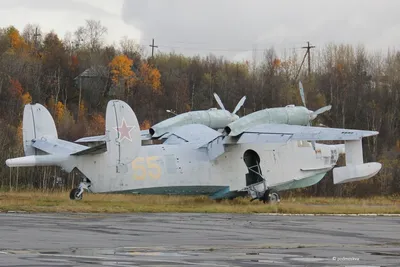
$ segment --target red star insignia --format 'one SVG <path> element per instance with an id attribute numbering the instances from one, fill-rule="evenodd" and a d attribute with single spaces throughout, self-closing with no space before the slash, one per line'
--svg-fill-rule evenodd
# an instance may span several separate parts
<path id="1" fill-rule="evenodd" d="M 122 120 L 122 125 L 119 127 L 114 127 L 114 129 L 118 132 L 120 136 L 119 135 L 119 140 L 121 141 L 125 138 L 130 141 L 132 142 L 132 138 L 130 134 L 130 132 L 136 127 L 134 126 L 127 126 L 125 119 Z"/>

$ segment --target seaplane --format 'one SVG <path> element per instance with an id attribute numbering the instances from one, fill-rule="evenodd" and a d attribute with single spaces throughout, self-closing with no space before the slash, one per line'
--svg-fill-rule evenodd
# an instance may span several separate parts
<path id="1" fill-rule="evenodd" d="M 77 171 L 82 179 L 79 185 L 71 190 L 69 196 L 73 200 L 81 200 L 84 192 L 93 193 L 126 194 L 205 195 L 216 200 L 250 196 L 252 200 L 259 200 L 267 203 L 280 201 L 280 191 L 312 186 L 318 182 L 332 169 L 334 185 L 368 179 L 376 175 L 383 166 L 378 162 L 363 162 L 362 139 L 378 135 L 378 131 L 319 127 L 310 126 L 310 122 L 320 114 L 330 109 L 331 105 L 315 111 L 307 110 L 300 82 L 300 86 L 304 106 L 289 105 L 284 107 L 270 108 L 254 112 L 239 118 L 236 114 L 245 101 L 245 97 L 241 99 L 233 112 L 226 111 L 219 97 L 215 97 L 221 108 L 188 112 L 169 118 L 154 125 L 147 130 L 141 130 L 136 115 L 131 106 L 118 99 L 109 101 L 106 108 L 104 135 L 84 137 L 73 142 L 59 139 L 55 123 L 48 110 L 39 103 L 25 105 L 23 115 L 23 138 L 24 156 L 5 160 L 8 167 L 58 166 L 67 172 Z M 345 155 L 345 166 L 336 166 L 340 155 Z M 335 141 L 339 144 L 324 144 L 325 141 Z"/>

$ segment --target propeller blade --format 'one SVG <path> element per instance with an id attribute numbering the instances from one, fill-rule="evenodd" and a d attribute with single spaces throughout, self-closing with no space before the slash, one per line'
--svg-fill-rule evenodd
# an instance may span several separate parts
<path id="1" fill-rule="evenodd" d="M 306 107 L 306 103 L 305 98 L 303 85 L 302 84 L 300 80 L 299 83 L 300 94 L 304 107 Z"/>
<path id="2" fill-rule="evenodd" d="M 323 107 L 317 110 L 310 113 L 310 120 L 314 120 L 318 115 L 323 113 L 331 109 L 332 106 L 330 105 Z"/>
<path id="3" fill-rule="evenodd" d="M 313 112 L 314 115 L 318 115 L 325 112 L 330 110 L 332 107 L 333 106 L 329 105 L 324 107 L 323 107 Z"/>
<path id="4" fill-rule="evenodd" d="M 223 110 L 225 110 L 225 108 L 221 100 L 217 94 L 215 93 L 214 92 L 214 96 L 218 104 L 221 108 Z"/>
<path id="5" fill-rule="evenodd" d="M 246 99 L 246 96 L 245 96 L 240 99 L 242 100 L 240 100 L 232 113 L 232 114 L 236 114 L 237 112 L 243 105 Z"/>

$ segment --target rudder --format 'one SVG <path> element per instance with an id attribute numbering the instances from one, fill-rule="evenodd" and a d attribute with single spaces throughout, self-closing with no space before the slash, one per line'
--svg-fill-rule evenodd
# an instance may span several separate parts
<path id="1" fill-rule="evenodd" d="M 42 105 L 38 103 L 34 104 L 29 104 L 25 105 L 24 109 L 23 118 L 23 144 L 25 156 L 35 155 L 42 154 L 37 149 L 32 146 L 32 140 L 43 138 L 52 138 L 57 139 L 58 135 L 54 121 L 51 115 L 47 109 Z"/>
<path id="2" fill-rule="evenodd" d="M 109 164 L 117 166 L 117 172 L 124 172 L 127 170 L 126 165 L 131 163 L 137 156 L 140 150 L 141 144 L 141 138 L 140 127 L 136 115 L 128 104 L 119 100 L 113 100 L 108 102 L 106 113 L 106 133 L 108 160 Z"/>

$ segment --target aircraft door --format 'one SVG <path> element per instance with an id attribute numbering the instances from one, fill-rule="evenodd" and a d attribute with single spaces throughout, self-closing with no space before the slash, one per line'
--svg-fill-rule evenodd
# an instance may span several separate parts
<path id="1" fill-rule="evenodd" d="M 246 150 L 244 154 L 243 159 L 248 169 L 248 173 L 246 175 L 246 186 L 248 186 L 252 184 L 261 182 L 263 181 L 261 168 L 260 165 L 260 158 L 258 154 L 253 150 Z"/>

